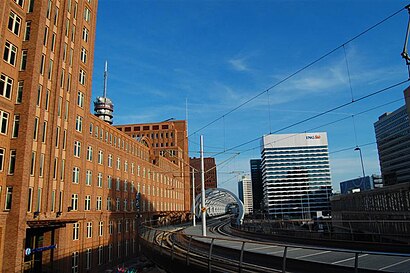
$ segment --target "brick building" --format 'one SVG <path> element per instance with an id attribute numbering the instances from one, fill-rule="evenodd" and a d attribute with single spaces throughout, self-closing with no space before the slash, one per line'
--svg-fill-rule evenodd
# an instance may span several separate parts
<path id="1" fill-rule="evenodd" d="M 204 158 L 204 178 L 205 190 L 208 189 L 217 188 L 217 174 L 216 167 L 215 158 L 207 157 L 208 158 Z M 195 195 L 197 195 L 201 193 L 201 172 L 200 174 L 201 166 L 201 158 L 197 158 L 193 157 L 195 158 L 190 158 L 190 166 L 196 170 L 194 174 L 195 184 Z M 192 176 L 191 178 L 191 186 L 192 184 Z"/>
<path id="2" fill-rule="evenodd" d="M 0 209 L 0 268 L 5 272 L 101 272 L 118 264 L 136 254 L 137 213 L 147 218 L 165 211 L 189 211 L 189 189 L 183 179 L 180 166 L 165 157 L 156 155 L 156 150 L 143 139 L 135 139 L 100 119 L 90 114 L 91 89 L 97 6 L 97 0 L 2 0 L 0 4 L 0 114 Z M 141 193 L 140 207 L 137 212 L 135 201 L 137 192 Z M 187 135 L 182 129 L 178 132 Z"/>
<path id="3" fill-rule="evenodd" d="M 152 149 L 151 160 L 155 165 L 159 158 L 166 158 L 177 166 L 179 170 L 173 173 L 172 172 L 172 177 L 178 177 L 184 185 L 184 188 L 190 189 L 190 174 L 188 148 L 187 125 L 185 120 L 167 120 L 167 121 L 156 123 L 137 124 L 117 125 L 115 127 L 129 136 L 146 145 Z M 189 211 L 190 205 L 190 191 L 184 191 L 185 208 Z"/>

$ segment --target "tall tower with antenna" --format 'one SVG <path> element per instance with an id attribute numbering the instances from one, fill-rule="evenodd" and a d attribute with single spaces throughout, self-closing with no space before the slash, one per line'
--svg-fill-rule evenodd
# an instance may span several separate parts
<path id="1" fill-rule="evenodd" d="M 111 124 L 113 123 L 113 106 L 114 108 L 112 101 L 108 98 L 107 97 L 107 83 L 108 69 L 107 60 L 105 63 L 104 78 L 104 82 L 103 97 L 97 96 L 96 100 L 94 102 L 94 112 L 95 116 L 96 116 L 108 123 Z"/>

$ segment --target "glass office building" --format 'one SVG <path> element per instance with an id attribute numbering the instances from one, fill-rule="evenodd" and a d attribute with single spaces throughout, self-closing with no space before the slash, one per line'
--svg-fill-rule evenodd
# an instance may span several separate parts
<path id="1" fill-rule="evenodd" d="M 330 214 L 330 196 L 332 191 L 328 150 L 327 134 L 323 132 L 317 133 L 285 134 L 277 134 L 265 135 L 262 139 L 261 147 L 262 161 L 262 174 L 264 203 L 266 211 L 276 218 L 287 219 L 308 219 L 318 216 Z"/>

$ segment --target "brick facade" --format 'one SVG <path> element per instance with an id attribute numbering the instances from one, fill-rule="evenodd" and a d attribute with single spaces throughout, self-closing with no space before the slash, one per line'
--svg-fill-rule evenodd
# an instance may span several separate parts
<path id="1" fill-rule="evenodd" d="M 181 177 L 181 167 L 163 156 L 155 157 L 155 149 L 121 131 L 90 114 L 91 89 L 97 6 L 97 0 L 0 0 L 0 73 L 2 81 L 0 85 L 0 266 L 3 272 L 85 272 L 100 272 L 122 262 L 136 254 L 137 214 L 147 218 L 163 211 L 189 211 L 189 188 Z M 57 247 L 25 256 L 23 250 L 51 246 Z M 141 194 L 141 205 L 138 212 L 135 205 L 135 197 L 138 190 Z M 186 129 L 179 129 L 178 133 L 186 135 Z M 4 86 L 11 86 L 9 94 Z"/>

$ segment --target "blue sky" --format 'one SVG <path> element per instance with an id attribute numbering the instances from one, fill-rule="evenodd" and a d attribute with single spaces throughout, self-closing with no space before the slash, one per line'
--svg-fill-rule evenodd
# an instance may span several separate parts
<path id="1" fill-rule="evenodd" d="M 309 117 L 407 79 L 407 69 L 400 55 L 403 47 L 408 17 L 408 13 L 404 10 L 379 26 L 334 52 L 319 62 L 272 89 L 235 111 L 229 113 L 232 109 L 265 90 L 299 69 L 341 45 L 366 29 L 404 7 L 407 3 L 403 1 L 327 0 L 301 1 L 297 0 L 283 1 L 166 1 L 100 0 L 98 9 L 93 82 L 93 98 L 102 94 L 104 61 L 109 61 L 108 95 L 115 104 L 114 124 L 157 122 L 170 118 L 185 119 L 187 102 L 190 140 L 190 155 L 198 157 L 200 134 L 204 136 L 206 156 L 215 156 L 218 166 L 218 184 L 237 193 L 238 175 L 249 172 L 249 159 L 260 158 L 259 140 L 235 149 L 231 148 L 288 126 Z M 377 150 L 375 143 L 373 124 L 382 113 L 395 110 L 404 104 L 403 96 L 404 84 L 321 117 L 284 130 L 279 133 L 295 133 L 309 131 L 324 131 L 328 133 L 333 189 L 338 190 L 340 181 L 361 176 L 359 154 L 348 147 L 362 146 L 366 174 L 379 173 Z M 221 118 L 199 132 L 202 127 L 219 118 Z M 326 124 L 343 118 L 347 119 L 330 125 Z M 368 110 L 365 114 L 356 114 Z"/>

